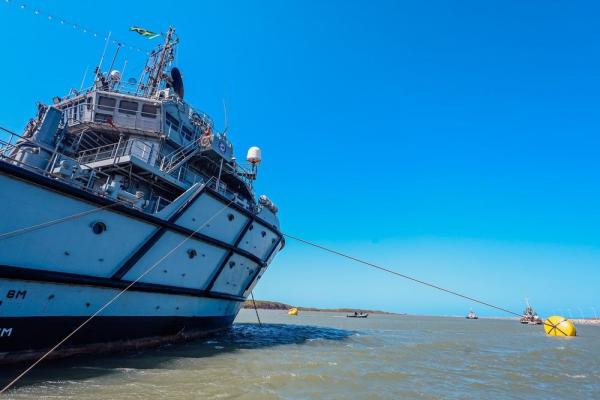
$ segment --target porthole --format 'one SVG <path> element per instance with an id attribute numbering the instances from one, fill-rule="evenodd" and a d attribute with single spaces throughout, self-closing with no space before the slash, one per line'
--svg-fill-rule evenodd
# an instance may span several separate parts
<path id="1" fill-rule="evenodd" d="M 95 222 L 93 223 L 92 223 L 91 227 L 94 234 L 99 235 L 106 231 L 107 229 L 106 225 L 102 222 Z"/>
<path id="2" fill-rule="evenodd" d="M 227 217 L 229 221 L 233 221 L 235 217 L 234 214 L 230 213 L 229 213 Z"/>
<path id="3" fill-rule="evenodd" d="M 236 263 L 234 261 L 230 261 L 229 263 L 229 267 L 232 268 L 234 267 Z"/>
<path id="4" fill-rule="evenodd" d="M 266 231 L 261 231 L 261 236 L 264 238 L 266 235 Z"/>
<path id="5" fill-rule="evenodd" d="M 189 258 L 192 259 L 197 256 L 197 251 L 194 249 L 188 249 L 187 252 Z"/>

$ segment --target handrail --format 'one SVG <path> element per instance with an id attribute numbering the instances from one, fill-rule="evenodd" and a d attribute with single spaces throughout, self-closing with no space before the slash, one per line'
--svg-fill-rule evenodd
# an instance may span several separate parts
<path id="1" fill-rule="evenodd" d="M 141 150 L 143 155 L 145 153 L 151 154 L 152 150 L 152 146 L 145 143 L 140 143 L 140 139 L 136 138 L 130 138 L 125 141 L 113 143 L 82 151 L 78 153 L 77 158 L 78 161 L 93 162 L 120 157 L 133 154 L 134 148 Z M 132 144 L 128 152 L 125 151 L 131 142 Z M 100 156 L 108 153 L 108 156 Z M 123 153 L 119 153 L 121 149 Z"/>
<path id="2" fill-rule="evenodd" d="M 76 182 L 81 182 L 81 184 L 73 185 L 83 189 L 88 192 L 104 197 L 102 192 L 91 188 L 91 183 L 99 177 L 103 178 L 108 182 L 111 176 L 84 163 L 78 161 L 61 153 L 55 151 L 20 135 L 13 133 L 13 135 L 21 140 L 21 143 L 11 144 L 0 138 L 0 143 L 4 150 L 0 154 L 0 160 L 9 160 L 14 163 L 18 164 L 37 173 L 66 183 L 72 185 Z M 28 164 L 15 158 L 12 154 L 6 154 L 7 151 L 16 149 L 26 142 L 43 149 L 54 155 L 49 160 L 48 167 L 55 168 L 58 160 L 66 160 L 71 161 L 75 165 L 84 166 L 90 170 L 90 173 L 82 176 L 75 176 L 75 172 L 71 173 L 70 179 L 65 179 L 60 175 L 48 170 Z"/>
<path id="3" fill-rule="evenodd" d="M 181 162 L 198 149 L 197 141 L 195 140 L 183 146 L 164 156 L 161 160 L 160 169 L 168 173 L 172 171 L 178 167 Z"/>
<path id="4" fill-rule="evenodd" d="M 110 108 L 114 111 L 117 111 L 125 115 L 134 115 L 123 111 L 133 112 L 132 110 L 119 107 L 116 103 L 114 107 L 95 104 L 91 107 L 87 102 L 83 101 L 82 103 L 69 105 L 63 104 L 76 99 L 79 97 L 84 101 L 88 93 L 95 92 L 101 95 L 109 96 L 112 94 L 127 96 L 133 101 L 137 98 L 141 101 L 151 101 L 159 104 L 163 103 L 167 100 L 185 104 L 191 109 L 190 115 L 197 115 L 204 125 L 213 128 L 214 122 L 209 114 L 192 106 L 191 104 L 176 97 L 165 99 L 161 99 L 154 97 L 125 91 L 115 88 L 106 90 L 92 85 L 84 90 L 65 96 L 57 106 L 66 106 L 61 110 L 66 111 L 73 108 L 81 107 L 89 111 L 109 111 L 100 107 Z M 135 114 L 143 117 L 141 107 L 134 111 Z M 79 121 L 79 119 L 69 118 L 68 121 Z M 193 119 L 190 119 L 190 123 L 194 124 Z M 156 116 L 159 117 L 158 113 Z"/>

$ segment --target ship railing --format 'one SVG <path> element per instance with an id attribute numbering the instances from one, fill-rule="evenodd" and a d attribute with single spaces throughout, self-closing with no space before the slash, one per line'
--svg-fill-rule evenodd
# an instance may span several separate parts
<path id="1" fill-rule="evenodd" d="M 95 91 L 108 94 L 113 93 L 119 95 L 124 95 L 157 102 L 163 102 L 165 98 L 159 99 L 155 96 L 150 96 L 137 90 L 137 84 L 131 84 L 127 82 L 122 82 L 113 87 L 105 88 L 97 87 L 93 85 L 79 91 L 72 89 L 70 93 L 61 99 L 61 103 L 81 97 L 81 101 L 60 109 L 65 114 L 64 123 L 68 125 L 84 122 L 90 122 L 90 112 L 97 113 L 95 112 L 112 111 L 123 112 L 128 115 L 133 115 L 131 109 L 125 109 L 118 106 L 109 106 L 87 103 L 85 94 Z M 171 96 L 167 99 L 183 105 L 187 105 L 190 109 L 190 122 L 203 130 L 214 128 L 214 123 L 211 117 L 205 112 L 176 96 Z M 138 109 L 135 116 L 144 116 L 144 113 Z"/>
<path id="2" fill-rule="evenodd" d="M 152 212 L 155 214 L 159 212 L 164 208 L 173 202 L 169 200 L 160 196 L 157 196 L 154 200 L 154 205 L 152 208 Z"/>
<path id="3" fill-rule="evenodd" d="M 229 200 L 246 209 L 249 211 L 254 212 L 257 210 L 251 201 L 241 196 L 238 193 L 231 190 L 227 187 L 226 183 L 219 179 L 213 177 L 205 184 L 209 187 L 222 195 Z"/>
<path id="4" fill-rule="evenodd" d="M 150 160 L 152 155 L 155 150 L 154 146 L 143 142 L 142 139 L 134 138 L 130 138 L 130 139 L 99 147 L 82 151 L 77 156 L 77 161 L 81 163 L 92 163 L 112 159 L 117 162 L 120 157 L 133 155 L 146 162 Z"/>
<path id="5" fill-rule="evenodd" d="M 93 105 L 86 102 L 82 100 L 68 106 L 60 105 L 57 107 L 63 112 L 62 125 L 65 126 L 73 127 L 83 124 L 101 125 L 104 129 L 116 131 L 131 130 L 146 132 L 158 133 L 162 131 L 162 122 L 161 113 L 157 111 L 156 113 L 142 112 L 141 107 L 136 110 L 132 110 L 120 107 L 116 105 L 112 106 L 104 105 Z"/>
<path id="6" fill-rule="evenodd" d="M 0 153 L 0 159 L 4 161 L 53 179 L 58 180 L 99 196 L 105 197 L 105 193 L 98 188 L 102 185 L 96 185 L 96 182 L 109 182 L 111 176 L 92 167 L 56 151 L 56 149 L 48 148 L 25 137 L 15 134 L 7 141 L 0 139 L 0 146 L 3 150 Z M 21 160 L 16 158 L 19 147 L 25 144 L 30 144 L 32 148 L 40 148 L 52 154 L 45 168 L 29 164 Z M 17 143 L 10 143 L 13 139 Z M 82 167 L 86 167 L 85 171 Z"/>
<path id="7" fill-rule="evenodd" d="M 169 173 L 176 169 L 180 165 L 195 152 L 197 151 L 198 147 L 196 140 L 194 140 L 189 143 L 162 157 L 160 163 L 160 169 L 165 172 Z"/>

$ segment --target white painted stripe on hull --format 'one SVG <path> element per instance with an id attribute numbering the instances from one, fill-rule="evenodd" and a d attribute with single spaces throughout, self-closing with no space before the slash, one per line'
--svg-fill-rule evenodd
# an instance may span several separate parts
<path id="1" fill-rule="evenodd" d="M 62 284 L 4 279 L 0 279 L 0 321 L 5 317 L 30 317 L 73 316 L 84 317 L 92 314 L 117 294 L 121 289 L 105 288 L 82 285 Z M 128 291 L 101 313 L 102 316 L 171 317 L 199 317 L 236 315 L 243 303 L 237 301 L 181 295 Z"/>

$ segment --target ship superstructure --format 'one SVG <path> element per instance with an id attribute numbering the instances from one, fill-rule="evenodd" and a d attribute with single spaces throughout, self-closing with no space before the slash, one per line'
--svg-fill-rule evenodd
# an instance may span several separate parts
<path id="1" fill-rule="evenodd" d="M 525 299 L 526 307 L 524 311 L 523 310 L 523 315 L 521 319 L 520 318 L 520 323 L 524 324 L 528 324 L 539 325 L 543 323 L 542 319 L 540 318 L 533 308 L 529 303 L 528 299 L 527 298 Z"/>
<path id="2" fill-rule="evenodd" d="M 225 132 L 217 132 L 210 117 L 184 101 L 184 87 L 180 71 L 172 66 L 178 39 L 171 27 L 160 45 L 150 56 L 139 81 L 123 82 L 119 71 L 97 69 L 92 88 L 72 92 L 64 98 L 56 97 L 51 105 L 38 105 L 38 115 L 28 123 L 24 133 L 0 141 L 0 197 L 2 201 L 0 224 L 0 363 L 26 359 L 54 345 L 82 321 L 133 281 L 138 281 L 125 294 L 64 345 L 67 354 L 99 349 L 159 342 L 227 328 L 277 252 L 284 246 L 274 203 L 265 196 L 256 197 L 253 186 L 261 156 L 258 148 L 249 149 L 246 169 L 236 161 L 232 145 Z"/>

